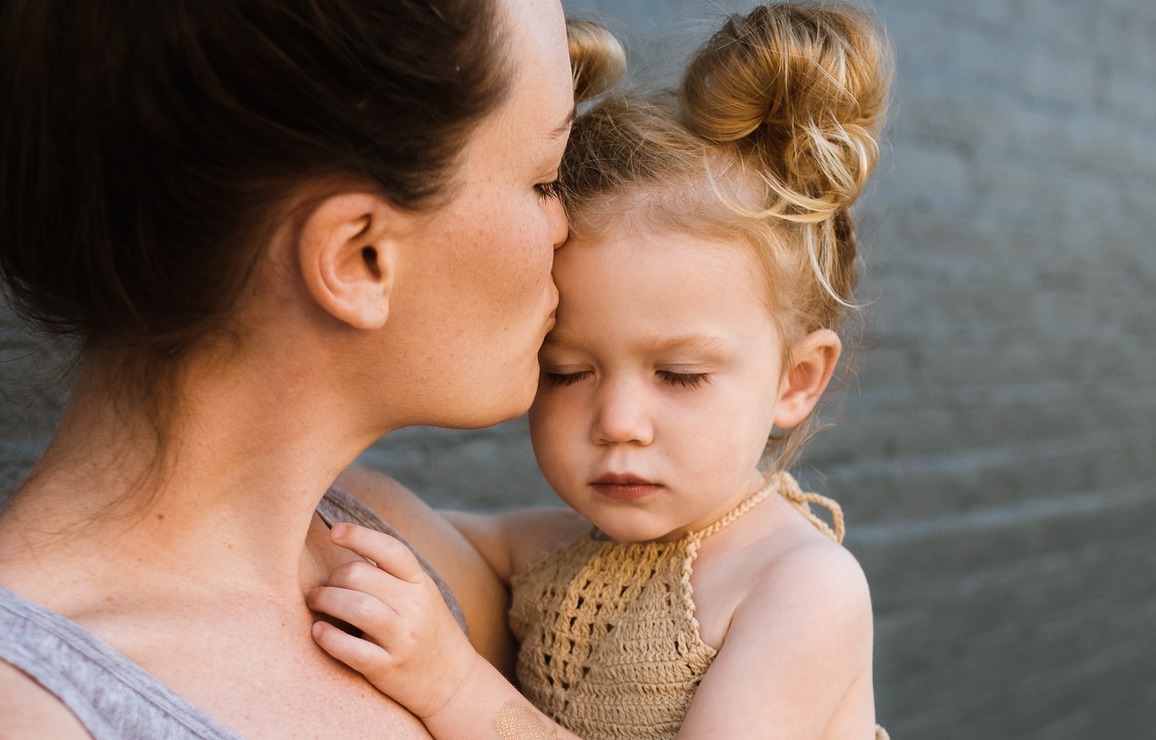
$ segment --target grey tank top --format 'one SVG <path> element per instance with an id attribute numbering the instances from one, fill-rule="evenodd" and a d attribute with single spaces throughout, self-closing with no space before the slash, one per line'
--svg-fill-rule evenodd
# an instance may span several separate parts
<path id="1" fill-rule="evenodd" d="M 199 739 L 235 739 L 239 736 L 199 710 L 97 636 L 63 616 L 39 607 L 0 585 L 0 658 L 24 672 L 64 703 L 96 740 L 132 738 Z M 329 527 L 340 521 L 357 523 L 398 537 L 397 533 L 366 506 L 341 490 L 331 487 L 316 510 Z M 452 611 L 464 629 L 464 617 L 451 591 L 419 554 L 418 558 L 437 584 Z"/>

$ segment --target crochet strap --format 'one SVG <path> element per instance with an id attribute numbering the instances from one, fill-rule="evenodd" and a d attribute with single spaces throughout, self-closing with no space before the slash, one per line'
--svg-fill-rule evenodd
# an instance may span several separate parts
<path id="1" fill-rule="evenodd" d="M 775 475 L 767 482 L 765 486 L 750 496 L 725 515 L 707 527 L 691 535 L 692 539 L 702 540 L 716 533 L 727 526 L 766 498 L 780 487 L 779 476 Z"/>
<path id="2" fill-rule="evenodd" d="M 845 531 L 842 509 L 837 502 L 820 494 L 802 491 L 795 479 L 788 472 L 778 472 L 770 476 L 765 486 L 745 500 L 714 523 L 690 536 L 694 540 L 701 541 L 723 529 L 773 493 L 778 492 L 818 529 L 836 542 L 842 543 Z M 813 512 L 810 507 L 812 503 L 820 505 L 827 509 L 831 515 L 833 527 Z"/>
<path id="3" fill-rule="evenodd" d="M 820 494 L 802 491 L 797 482 L 788 473 L 778 473 L 783 480 L 783 485 L 779 492 L 818 529 L 836 542 L 842 543 L 845 532 L 843 512 L 839 504 L 833 500 Z M 828 510 L 831 515 L 833 526 L 829 525 L 809 508 L 811 503 L 819 504 Z"/>

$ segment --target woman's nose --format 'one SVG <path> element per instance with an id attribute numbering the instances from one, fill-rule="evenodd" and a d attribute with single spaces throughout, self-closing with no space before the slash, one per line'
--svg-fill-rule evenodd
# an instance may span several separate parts
<path id="1" fill-rule="evenodd" d="M 596 402 L 592 433 L 594 444 L 633 444 L 648 445 L 653 441 L 654 431 L 646 406 L 644 393 L 637 385 L 621 381 L 610 381 L 601 388 Z"/>

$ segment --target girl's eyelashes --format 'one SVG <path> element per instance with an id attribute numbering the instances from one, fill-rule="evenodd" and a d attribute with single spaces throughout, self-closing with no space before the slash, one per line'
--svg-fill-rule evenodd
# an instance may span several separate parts
<path id="1" fill-rule="evenodd" d="M 657 370 L 654 375 L 666 385 L 678 388 L 697 388 L 711 381 L 710 373 L 688 373 L 665 370 Z M 552 372 L 544 369 L 541 373 L 541 380 L 544 384 L 555 387 L 564 387 L 572 385 L 591 376 L 593 372 L 588 370 L 572 372 Z"/>
<path id="2" fill-rule="evenodd" d="M 711 381 L 709 373 L 683 373 L 664 370 L 657 370 L 656 375 L 667 385 L 684 388 L 696 388 Z"/>
<path id="3" fill-rule="evenodd" d="M 571 385 L 585 378 L 590 375 L 590 371 L 583 371 L 564 373 L 558 373 L 544 370 L 540 373 L 542 382 L 548 385 L 556 387 L 563 387 Z"/>
<path id="4" fill-rule="evenodd" d="M 540 199 L 545 201 L 557 198 L 559 194 L 558 181 L 556 179 L 551 181 L 536 184 L 534 188 Z"/>

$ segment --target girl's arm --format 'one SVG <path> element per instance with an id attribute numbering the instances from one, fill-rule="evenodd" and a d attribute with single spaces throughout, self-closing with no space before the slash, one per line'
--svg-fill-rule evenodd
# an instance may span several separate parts
<path id="1" fill-rule="evenodd" d="M 870 598 L 863 571 L 850 553 L 831 542 L 802 545 L 779 556 L 762 572 L 753 589 L 736 610 L 720 651 L 696 693 L 677 738 L 873 738 L 875 725 L 872 683 L 872 618 Z"/>
<path id="2" fill-rule="evenodd" d="M 592 526 L 573 510 L 562 508 L 513 510 L 495 514 L 482 514 L 448 510 L 439 512 L 474 545 L 505 585 L 529 562 L 558 543 L 569 539 Z"/>
<path id="3" fill-rule="evenodd" d="M 317 643 L 331 655 L 364 675 L 374 686 L 421 718 L 432 735 L 440 739 L 538 740 L 576 738 L 535 709 L 496 669 L 476 652 L 446 607 L 437 588 L 407 547 L 387 534 L 345 523 L 335 525 L 330 533 L 334 542 L 371 560 L 348 563 L 335 570 L 326 586 L 315 589 L 307 598 L 311 609 L 332 616 L 362 631 L 357 637 L 326 621 L 317 621 L 312 632 Z"/>

